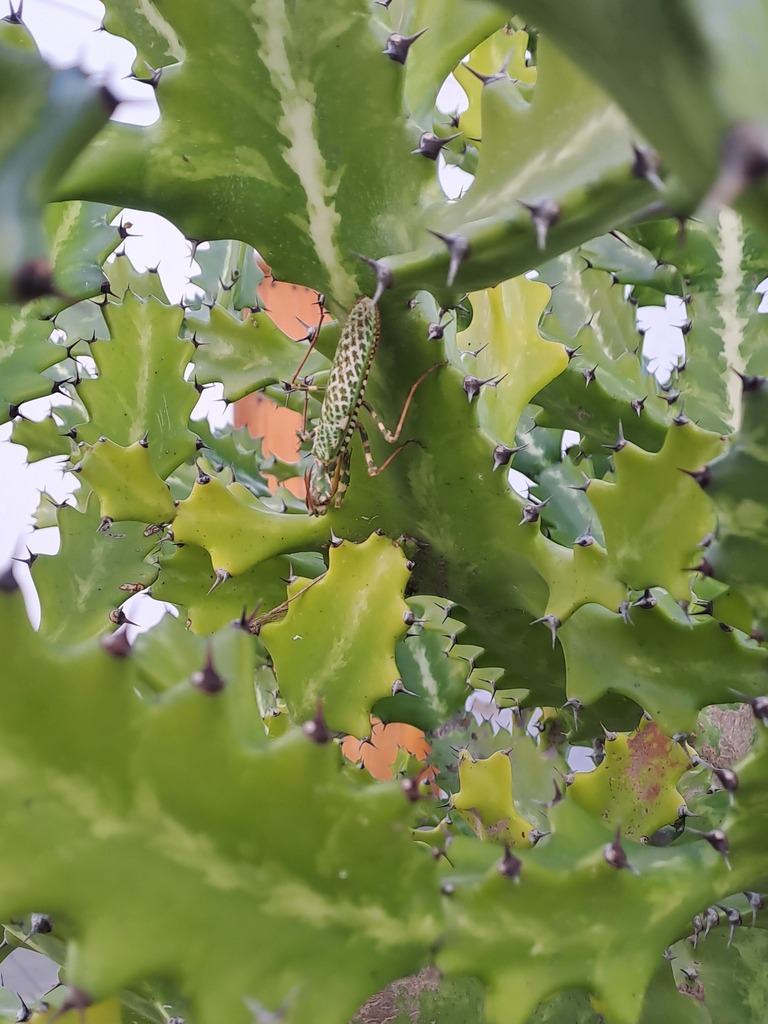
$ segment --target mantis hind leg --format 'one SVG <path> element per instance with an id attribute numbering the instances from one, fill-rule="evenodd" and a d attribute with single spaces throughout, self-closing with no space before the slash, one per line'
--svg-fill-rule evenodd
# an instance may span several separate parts
<path id="1" fill-rule="evenodd" d="M 447 364 L 445 360 L 435 364 L 424 371 L 411 387 L 407 396 L 398 422 L 394 431 L 389 430 L 379 415 L 365 399 L 361 400 L 360 404 L 365 408 L 384 437 L 391 444 L 396 443 L 400 437 L 409 408 L 416 391 L 423 381 L 435 370 Z M 388 465 L 391 458 L 383 465 Z"/>
<path id="2" fill-rule="evenodd" d="M 360 423 L 356 423 L 356 429 L 361 437 L 368 474 L 372 477 L 376 477 L 384 471 L 401 451 L 409 445 L 414 443 L 424 447 L 417 439 L 409 438 L 398 446 L 380 466 L 377 465 L 373 457 L 370 447 L 369 437 L 364 427 Z M 347 480 L 349 475 L 348 472 L 348 458 L 347 461 Z"/>

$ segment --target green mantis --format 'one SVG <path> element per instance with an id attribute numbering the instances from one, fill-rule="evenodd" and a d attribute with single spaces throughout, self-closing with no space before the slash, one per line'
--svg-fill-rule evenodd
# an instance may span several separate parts
<path id="1" fill-rule="evenodd" d="M 436 364 L 423 373 L 411 387 L 395 430 L 390 432 L 365 397 L 365 391 L 380 332 L 380 316 L 378 308 L 371 298 L 362 297 L 353 305 L 341 335 L 331 368 L 318 423 L 313 431 L 312 462 L 305 475 L 307 491 L 306 501 L 310 514 L 324 515 L 332 503 L 337 508 L 341 506 L 349 481 L 350 445 L 355 432 L 360 434 L 369 475 L 375 476 L 384 471 L 391 462 L 413 439 L 406 440 L 396 448 L 381 466 L 377 466 L 372 456 L 367 432 L 359 419 L 361 409 L 366 409 L 386 440 L 392 445 L 398 442 L 413 395 L 425 377 L 443 363 Z"/>

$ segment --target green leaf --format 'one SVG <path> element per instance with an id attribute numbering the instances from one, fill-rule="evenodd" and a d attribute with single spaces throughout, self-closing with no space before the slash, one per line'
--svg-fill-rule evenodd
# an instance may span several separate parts
<path id="1" fill-rule="evenodd" d="M 646 204 L 652 194 L 651 186 L 632 175 L 634 132 L 622 112 L 597 85 L 548 40 L 539 41 L 536 84 L 533 90 L 502 73 L 482 89 L 482 152 L 473 186 L 458 202 L 433 207 L 426 216 L 426 226 L 447 236 L 460 236 L 468 243 L 468 251 L 455 276 L 457 288 L 471 292 L 525 272 L 538 261 L 540 249 L 551 257 L 590 237 L 611 229 L 628 214 Z M 384 260 L 396 286 L 443 288 L 450 261 L 445 245 L 436 239 L 413 252 L 401 252 Z M 543 202 L 553 204 L 542 234 L 537 236 L 537 222 L 523 204 L 536 207 Z"/>
<path id="2" fill-rule="evenodd" d="M 77 469 L 93 488 L 100 500 L 101 515 L 111 521 L 131 520 L 151 524 L 167 523 L 173 519 L 175 510 L 169 487 L 157 474 L 153 467 L 148 443 L 139 441 L 127 447 L 118 446 L 105 438 L 87 450 Z"/>
<path id="3" fill-rule="evenodd" d="M 61 455 L 71 457 L 76 449 L 71 440 L 57 423 L 51 414 L 40 421 L 29 420 L 22 417 L 14 422 L 11 438 L 12 442 L 27 447 L 27 462 L 32 463 L 52 456 Z"/>
<path id="4" fill-rule="evenodd" d="M 61 304 L 69 305 L 73 302 L 99 294 L 107 284 L 107 278 L 101 268 L 106 259 L 120 243 L 119 230 L 110 223 L 119 212 L 118 208 L 84 202 L 50 203 L 45 209 L 45 221 L 56 284 L 62 295 Z M 45 306 L 52 305 L 49 299 Z"/>
<path id="5" fill-rule="evenodd" d="M 219 306 L 213 306 L 208 322 L 193 320 L 187 324 L 194 331 L 195 351 L 193 356 L 196 378 L 200 383 L 223 382 L 225 398 L 234 401 L 268 385 L 291 380 L 307 349 L 307 345 L 295 342 L 282 333 L 266 313 L 252 314 L 247 320 L 237 319 Z M 302 370 L 302 376 L 327 367 L 327 362 L 319 353 L 313 352 Z"/>
<path id="6" fill-rule="evenodd" d="M 261 562 L 278 555 L 317 548 L 328 539 L 328 527 L 321 519 L 302 514 L 283 514 L 273 511 L 241 484 L 232 484 L 226 488 L 213 477 L 198 478 L 189 497 L 179 502 L 174 523 L 174 536 L 177 542 L 194 544 L 207 550 L 214 568 L 233 575 L 239 575 Z"/>
<path id="7" fill-rule="evenodd" d="M 458 350 L 454 357 L 454 364 L 467 368 L 476 378 L 492 382 L 481 390 L 478 401 L 480 424 L 494 441 L 513 446 L 521 415 L 531 398 L 566 369 L 569 359 L 563 346 L 542 339 L 537 326 L 542 312 L 549 300 L 550 290 L 542 283 L 519 277 L 484 292 L 470 294 L 474 316 L 469 327 L 456 336 Z M 478 353 L 471 362 L 461 358 L 460 352 Z"/>
<path id="8" fill-rule="evenodd" d="M 459 753 L 459 791 L 453 795 L 451 805 L 465 819 L 479 839 L 498 843 L 507 847 L 528 847 L 531 824 L 517 812 L 513 799 L 512 767 L 508 753 L 504 751 L 498 751 L 486 759 L 476 760 L 465 750 Z"/>
<path id="9" fill-rule="evenodd" d="M 654 455 L 628 443 L 614 452 L 615 482 L 595 480 L 589 484 L 587 495 L 603 526 L 609 559 L 616 576 L 631 589 L 640 590 L 656 586 L 664 587 L 677 600 L 690 599 L 691 570 L 701 559 L 700 543 L 714 530 L 714 509 L 690 473 L 698 470 L 722 445 L 721 439 L 687 422 L 670 426 L 662 449 Z"/>
<path id="10" fill-rule="evenodd" d="M 681 807 L 686 802 L 674 786 L 691 765 L 689 756 L 682 746 L 663 734 L 655 724 L 644 719 L 633 733 L 612 733 L 605 737 L 605 759 L 591 773 L 577 773 L 568 791 L 568 797 L 613 828 L 620 828 L 622 835 L 632 838 L 649 837 L 659 828 L 678 819 Z"/>
<path id="11" fill-rule="evenodd" d="M 51 393 L 51 381 L 42 375 L 44 370 L 65 358 L 65 351 L 48 340 L 51 333 L 51 325 L 12 307 L 0 307 L 0 422 L 4 422 L 11 418 L 15 407 L 25 402 Z"/>
<path id="12" fill-rule="evenodd" d="M 580 608 L 561 628 L 558 635 L 564 650 L 567 666 L 569 695 L 589 705 L 610 690 L 634 699 L 640 708 L 647 709 L 663 732 L 669 735 L 693 732 L 698 710 L 708 704 L 725 703 L 733 699 L 734 689 L 757 697 L 763 684 L 761 678 L 768 653 L 735 632 L 725 632 L 711 618 L 690 624 L 681 613 L 676 615 L 663 603 L 649 609 L 632 609 L 630 624 L 619 614 L 591 605 Z M 696 679 L 696 688 L 686 685 L 689 679 Z M 602 655 L 596 661 L 594 653 L 598 648 Z"/>
<path id="13" fill-rule="evenodd" d="M 691 221 L 681 233 L 671 221 L 655 222 L 633 229 L 632 234 L 660 260 L 675 267 L 683 280 L 687 301 L 684 326 L 685 366 L 674 381 L 687 415 L 708 429 L 729 433 L 735 430 L 741 418 L 742 398 L 738 375 L 768 375 L 768 358 L 766 354 L 766 316 L 758 311 L 760 297 L 755 290 L 764 277 L 768 252 L 763 236 L 748 227 L 735 212 L 723 208 L 713 222 Z"/>
<path id="14" fill-rule="evenodd" d="M 708 467 L 707 492 L 715 502 L 718 514 L 718 537 L 706 554 L 715 576 L 736 587 L 748 601 L 761 631 L 768 629 L 768 588 L 766 584 L 765 565 L 768 558 L 768 488 L 765 463 L 768 458 L 768 385 L 763 377 L 745 383 L 743 398 L 743 423 L 728 451 Z"/>
<path id="15" fill-rule="evenodd" d="M 156 577 L 157 570 L 145 560 L 156 545 L 156 538 L 144 536 L 141 525 L 122 524 L 119 531 L 102 531 L 96 495 L 89 495 L 84 513 L 70 506 L 59 508 L 56 519 L 61 532 L 61 550 L 57 556 L 39 555 L 32 567 L 32 575 L 41 603 L 41 634 L 51 642 L 75 643 L 107 631 L 110 627 L 109 612 L 123 602 L 127 595 L 119 589 L 122 584 L 138 582 L 147 585 Z"/>
<path id="16" fill-rule="evenodd" d="M 718 873 L 727 874 L 705 842 L 665 851 L 622 840 L 628 862 L 640 875 L 614 867 L 605 861 L 605 849 L 615 836 L 566 798 L 549 812 L 554 835 L 531 850 L 517 850 L 519 881 L 500 872 L 498 862 L 485 870 L 464 856 L 465 845 L 455 838 L 450 851 L 455 867 L 445 873 L 454 890 L 446 905 L 448 936 L 437 957 L 438 966 L 449 975 L 473 973 L 487 983 L 486 1018 L 489 1024 L 524 1024 L 541 1000 L 565 989 L 585 989 L 593 995 L 600 1013 L 616 1024 L 634 1024 L 640 1018 L 642 996 L 656 971 L 662 950 L 685 928 L 689 912 Z M 643 942 L 637 942 L 637 923 L 642 922 Z"/>
<path id="17" fill-rule="evenodd" d="M 362 545 L 345 544 L 330 548 L 328 574 L 309 586 L 306 580 L 298 580 L 289 589 L 289 605 L 282 622 L 263 625 L 260 635 L 272 657 L 280 691 L 294 720 L 305 721 L 313 718 L 320 708 L 329 728 L 362 738 L 370 733 L 370 711 L 377 700 L 391 693 L 398 674 L 394 647 L 407 631 L 403 616 L 409 611 L 402 597 L 409 575 L 403 550 L 391 541 L 374 534 Z M 307 658 L 311 658 L 313 669 L 309 678 L 306 672 Z"/>
<path id="18" fill-rule="evenodd" d="M 65 188 L 68 196 L 82 195 L 163 213 L 194 240 L 237 238 L 259 248 L 278 278 L 316 287 L 346 309 L 355 300 L 367 273 L 352 252 L 376 255 L 383 244 L 407 249 L 418 229 L 422 194 L 438 195 L 433 163 L 410 154 L 416 140 L 404 127 L 402 113 L 404 69 L 382 54 L 388 32 L 353 0 L 335 0 L 321 9 L 311 0 L 301 0 L 288 11 L 265 0 L 247 11 L 231 0 L 189 18 L 184 0 L 160 5 L 155 0 L 144 10 L 123 2 L 111 6 L 105 24 L 108 30 L 135 40 L 141 61 L 165 68 L 155 90 L 162 117 L 147 129 L 114 124 L 71 174 Z M 476 40 L 477 27 L 465 31 L 458 23 L 452 46 L 465 52 Z M 236 155 L 222 162 L 222 152 Z"/>
<path id="19" fill-rule="evenodd" d="M 303 576 L 314 578 L 326 570 L 320 554 L 282 556 L 265 560 L 243 573 L 219 584 L 207 552 L 191 544 L 177 547 L 164 546 L 159 562 L 160 570 L 158 578 L 152 585 L 152 594 L 157 600 L 169 602 L 183 610 L 192 630 L 201 634 L 208 634 L 231 622 L 238 620 L 245 614 L 246 618 L 258 610 L 270 609 L 284 600 L 286 579 L 295 571 Z"/>
<path id="20" fill-rule="evenodd" d="M 426 959 L 440 920 L 433 861 L 411 842 L 409 825 L 413 811 L 397 785 L 372 786 L 342 767 L 337 746 L 316 744 L 297 730 L 273 743 L 264 737 L 253 695 L 253 639 L 241 630 L 226 629 L 211 640 L 192 678 L 166 688 L 180 674 L 180 661 L 157 663 L 149 640 L 120 658 L 96 641 L 73 647 L 34 633 L 26 619 L 21 596 L 5 592 L 1 624 L 9 680 L 19 680 L 0 694 L 4 850 L 0 886 L 0 912 L 7 918 L 26 906 L 55 907 L 56 928 L 77 935 L 69 950 L 67 980 L 97 1002 L 140 978 L 163 976 L 178 984 L 199 1024 L 248 1024 L 257 1007 L 283 1008 L 287 1024 L 311 1018 L 319 1024 L 343 1024 L 369 995 Z M 148 701 L 142 680 L 147 672 L 160 673 L 159 698 Z M 56 836 L 56 858 L 50 858 L 50 836 Z M 246 947 L 260 955 L 237 956 Z"/>
<path id="21" fill-rule="evenodd" d="M 44 224 L 44 208 L 58 182 L 80 152 L 107 121 L 116 103 L 107 91 L 98 87 L 79 69 L 52 70 L 36 52 L 0 45 L 0 104 L 6 112 L 0 134 L 0 235 L 4 239 L 0 257 L 0 302 L 26 301 L 72 284 L 79 276 L 54 279 L 51 254 L 48 249 Z M 56 211 L 49 216 L 49 226 L 56 221 Z"/>
<path id="22" fill-rule="evenodd" d="M 103 311 L 111 336 L 109 341 L 94 341 L 89 350 L 97 365 L 99 376 L 94 380 L 82 380 L 76 389 L 88 412 L 89 422 L 79 429 L 80 436 L 93 446 L 101 435 L 126 448 L 145 437 L 148 441 L 151 461 L 158 474 L 164 478 L 195 452 L 195 437 L 185 425 L 197 399 L 194 387 L 184 381 L 184 371 L 193 354 L 193 344 L 178 339 L 183 312 L 179 307 L 166 306 L 153 298 L 144 301 L 127 291 L 122 304 L 108 304 Z"/>

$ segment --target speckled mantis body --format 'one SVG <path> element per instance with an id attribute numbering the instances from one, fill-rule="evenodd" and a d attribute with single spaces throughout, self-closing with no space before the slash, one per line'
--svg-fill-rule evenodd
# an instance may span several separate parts
<path id="1" fill-rule="evenodd" d="M 390 431 L 365 398 L 365 390 L 379 338 L 380 316 L 378 308 L 371 298 L 362 297 L 353 305 L 341 335 L 331 368 L 318 423 L 313 432 L 312 463 L 305 476 L 308 509 L 312 515 L 324 515 L 332 503 L 337 508 L 341 506 L 349 481 L 350 445 L 355 431 L 360 434 L 369 475 L 378 476 L 413 439 L 406 440 L 396 448 L 380 467 L 376 465 L 371 452 L 368 434 L 359 420 L 360 409 L 366 409 L 386 440 L 392 445 L 398 442 L 413 395 L 422 381 L 439 363 L 425 371 L 411 387 L 395 431 Z"/>

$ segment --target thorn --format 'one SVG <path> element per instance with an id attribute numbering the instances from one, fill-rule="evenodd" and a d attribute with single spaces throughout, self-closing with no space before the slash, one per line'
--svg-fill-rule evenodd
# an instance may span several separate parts
<path id="1" fill-rule="evenodd" d="M 27 938 L 37 934 L 50 934 L 53 930 L 53 924 L 50 916 L 42 913 L 33 913 L 30 918 L 30 929 Z"/>
<path id="2" fill-rule="evenodd" d="M 693 948 L 696 949 L 698 944 L 699 937 L 703 931 L 704 925 L 700 915 L 695 915 L 692 920 L 693 934 Z"/>
<path id="3" fill-rule="evenodd" d="M 642 399 L 636 399 L 632 400 L 630 404 L 632 409 L 637 414 L 638 418 L 642 413 L 644 409 L 644 406 L 648 396 L 646 396 Z"/>
<path id="4" fill-rule="evenodd" d="M 711 480 L 711 471 L 708 465 L 702 469 L 697 471 L 693 471 L 681 468 L 680 471 L 691 477 L 702 489 L 706 489 Z M 698 546 L 705 546 L 703 543 Z"/>
<path id="5" fill-rule="evenodd" d="M 624 601 L 619 604 L 618 611 L 626 625 L 633 625 L 630 614 L 631 603 L 628 601 Z"/>
<path id="6" fill-rule="evenodd" d="M 617 828 L 614 839 L 611 843 L 605 845 L 603 849 L 603 856 L 605 861 L 611 866 L 617 869 L 624 869 L 628 870 L 635 875 L 639 875 L 638 871 L 630 865 L 627 859 L 625 851 L 621 842 L 621 829 Z"/>
<path id="7" fill-rule="evenodd" d="M 565 709 L 567 708 L 572 709 L 574 721 L 574 728 L 578 730 L 578 725 L 579 715 L 584 708 L 583 702 L 574 697 L 567 700 L 561 709 Z"/>
<path id="8" fill-rule="evenodd" d="M 768 135 L 762 125 L 748 121 L 743 121 L 734 125 L 727 133 L 724 139 L 721 153 L 719 174 L 704 202 L 705 204 L 731 205 L 747 186 L 765 177 L 768 172 Z"/>
<path id="9" fill-rule="evenodd" d="M 125 625 L 137 626 L 138 624 L 128 619 L 122 608 L 113 608 L 109 613 L 108 617 L 111 622 L 119 628 Z"/>
<path id="10" fill-rule="evenodd" d="M 13 556 L 12 560 L 15 561 L 22 562 L 30 568 L 38 558 L 38 553 L 33 553 L 27 546 L 27 557 L 23 558 L 19 556 Z"/>
<path id="11" fill-rule="evenodd" d="M 131 652 L 132 648 L 127 635 L 127 631 L 119 629 L 113 633 L 105 634 L 101 639 L 101 644 L 104 650 L 113 657 L 120 659 L 126 658 Z"/>
<path id="12" fill-rule="evenodd" d="M 660 386 L 662 394 L 658 396 L 670 406 L 676 403 L 680 398 L 682 392 L 676 391 L 678 392 L 671 391 L 669 387 Z"/>
<path id="13" fill-rule="evenodd" d="M 196 463 L 197 474 L 196 479 L 196 483 L 201 486 L 204 486 L 210 483 L 211 478 L 201 467 L 199 463 Z"/>
<path id="14" fill-rule="evenodd" d="M 718 926 L 720 922 L 720 918 L 718 910 L 716 906 L 710 906 L 705 911 L 703 916 L 704 930 L 703 939 L 707 938 L 711 929 Z"/>
<path id="15" fill-rule="evenodd" d="M 545 249 L 547 236 L 550 228 L 559 220 L 562 211 L 560 205 L 553 200 L 544 200 L 535 204 L 520 203 L 529 211 L 535 231 L 539 250 Z"/>
<path id="16" fill-rule="evenodd" d="M 747 701 L 750 705 L 754 717 L 764 725 L 768 725 L 768 697 L 764 696 L 760 696 Z"/>
<path id="17" fill-rule="evenodd" d="M 529 830 L 528 839 L 531 845 L 535 847 L 541 839 L 549 835 L 549 832 L 544 832 L 536 828 Z"/>
<path id="18" fill-rule="evenodd" d="M 452 882 L 445 881 L 441 883 L 440 890 L 442 894 L 447 897 L 452 896 L 455 891 L 455 887 Z M 379 0 L 375 1 L 379 3 Z"/>
<path id="19" fill-rule="evenodd" d="M 410 36 L 403 36 L 397 33 L 391 34 L 387 40 L 386 47 L 383 53 L 395 62 L 404 65 L 406 62 L 410 48 L 429 28 L 425 28 Z M 386 7 L 390 6 L 387 2 Z"/>
<path id="20" fill-rule="evenodd" d="M 519 883 L 520 874 L 522 869 L 522 861 L 512 853 L 508 845 L 504 846 L 504 855 L 498 866 L 498 871 L 503 877 L 511 879 Z"/>
<path id="21" fill-rule="evenodd" d="M 461 131 L 445 137 L 440 137 L 432 132 L 424 132 L 420 137 L 418 147 L 410 153 L 421 155 L 431 160 L 435 161 L 444 147 L 461 135 Z"/>
<path id="22" fill-rule="evenodd" d="M 20 1003 L 20 1007 L 17 1011 L 15 1017 L 17 1024 L 28 1021 L 32 1017 L 32 1013 L 22 997 L 19 993 L 15 993 Z"/>
<path id="23" fill-rule="evenodd" d="M 480 394 L 482 387 L 486 386 L 495 388 L 508 374 L 481 380 L 471 375 L 467 375 L 462 382 L 462 387 L 465 392 L 470 403 Z"/>
<path id="24" fill-rule="evenodd" d="M 687 425 L 691 422 L 689 418 L 685 415 L 684 411 L 681 407 L 679 414 L 673 418 L 672 423 L 677 426 L 683 426 Z"/>
<path id="25" fill-rule="evenodd" d="M 588 477 L 582 470 L 582 475 L 584 482 L 580 485 L 569 485 L 568 489 L 572 489 L 586 493 L 589 487 L 592 482 L 592 478 Z"/>
<path id="26" fill-rule="evenodd" d="M 449 265 L 446 283 L 448 287 L 452 287 L 461 264 L 470 252 L 470 245 L 468 239 L 462 235 L 444 234 L 431 229 L 427 229 L 434 236 L 444 243 L 448 249 L 449 259 Z"/>
<path id="27" fill-rule="evenodd" d="M 634 145 L 633 149 L 635 158 L 631 169 L 634 176 L 645 180 L 659 191 L 664 191 L 664 183 L 659 175 L 660 159 L 657 153 L 651 148 Z"/>
<path id="28" fill-rule="evenodd" d="M 418 695 L 416 692 L 408 690 L 401 679 L 396 679 L 392 685 L 391 692 L 393 697 L 399 694 L 404 694 L 416 697 Z"/>
<path id="29" fill-rule="evenodd" d="M 332 528 L 331 527 L 331 531 L 330 548 L 337 548 L 341 546 L 344 542 L 342 538 L 336 536 Z"/>
<path id="30" fill-rule="evenodd" d="M 374 271 L 376 278 L 377 286 L 372 299 L 373 303 L 377 304 L 384 292 L 392 287 L 393 284 L 391 271 L 383 262 L 375 260 L 358 253 L 354 253 L 355 256 L 370 267 Z"/>
<path id="31" fill-rule="evenodd" d="M 727 946 L 731 945 L 736 928 L 740 926 L 743 922 L 741 913 L 737 909 L 722 905 L 717 906 L 723 911 L 729 924 L 729 936 Z"/>
<path id="32" fill-rule="evenodd" d="M 585 369 L 581 371 L 582 375 L 585 380 L 585 387 L 587 387 L 596 380 L 596 373 L 597 365 L 592 369 Z"/>
<path id="33" fill-rule="evenodd" d="M 85 1011 L 92 1005 L 92 1000 L 84 991 L 73 986 L 70 986 L 64 999 L 60 1005 L 54 1016 L 57 1018 L 70 1011 L 76 1011 L 83 1019 Z"/>
<path id="34" fill-rule="evenodd" d="M 739 786 L 739 780 L 737 775 L 732 769 L 725 767 L 720 767 L 713 765 L 707 764 L 722 789 L 729 793 L 735 792 Z"/>
<path id="35" fill-rule="evenodd" d="M 208 695 L 215 695 L 219 693 L 224 689 L 226 684 L 224 680 L 214 667 L 212 649 L 209 643 L 207 648 L 205 664 L 203 668 L 194 672 L 190 678 L 190 683 L 202 692 Z"/>
<path id="36" fill-rule="evenodd" d="M 554 649 L 557 635 L 557 631 L 561 625 L 561 621 L 556 616 L 549 614 L 533 620 L 530 624 L 532 625 L 544 623 L 551 632 L 552 642 L 552 648 Z"/>
<path id="37" fill-rule="evenodd" d="M 501 467 L 508 465 L 514 455 L 527 448 L 527 444 L 522 445 L 511 448 L 499 443 L 493 450 L 493 470 L 494 472 Z"/>
<path id="38" fill-rule="evenodd" d="M 636 601 L 632 603 L 632 607 L 637 607 L 646 610 L 654 608 L 657 604 L 657 600 L 652 593 L 650 589 L 646 588 L 643 594 L 643 596 Z"/>
<path id="39" fill-rule="evenodd" d="M 522 517 L 518 525 L 521 526 L 525 524 L 538 522 L 542 510 L 551 499 L 551 495 L 539 503 L 530 501 L 523 506 L 522 513 Z"/>
<path id="40" fill-rule="evenodd" d="M 156 69 L 152 68 L 145 60 L 144 64 L 150 74 L 150 78 L 141 78 L 132 72 L 126 77 L 137 82 L 151 86 L 153 89 L 157 89 L 162 76 L 163 68 Z"/>
<path id="41" fill-rule="evenodd" d="M 318 700 L 316 713 L 314 717 L 303 724 L 302 729 L 305 735 L 314 742 L 318 744 L 326 744 L 332 740 L 332 735 L 327 726 L 325 720 L 322 707 L 322 702 Z"/>
<path id="42" fill-rule="evenodd" d="M 749 393 L 761 390 L 766 384 L 768 378 L 756 375 L 748 376 L 743 374 L 736 370 L 734 371 L 740 379 L 742 383 L 742 389 L 743 393 Z"/>
<path id="43" fill-rule="evenodd" d="M 594 543 L 594 539 L 591 534 L 591 521 L 584 532 L 574 540 L 574 545 L 581 547 L 589 547 Z"/>
<path id="44" fill-rule="evenodd" d="M 616 443 L 612 444 L 602 444 L 601 446 L 606 448 L 616 453 L 620 452 L 626 446 L 627 442 L 624 436 L 622 423 L 619 421 L 618 436 Z"/>
<path id="45" fill-rule="evenodd" d="M 207 596 L 211 594 L 214 590 L 229 579 L 231 578 L 231 574 L 226 569 L 215 569 L 215 578 L 213 583 L 206 595 Z"/>
<path id="46" fill-rule="evenodd" d="M 723 858 L 729 870 L 731 870 L 731 866 L 728 858 L 729 846 L 728 840 L 726 834 L 720 829 L 714 829 L 708 832 L 698 831 L 700 830 L 689 829 L 688 831 L 699 836 L 707 841 Z"/>
<path id="47" fill-rule="evenodd" d="M 748 901 L 751 910 L 752 918 L 752 926 L 755 926 L 757 912 L 764 908 L 764 900 L 762 894 L 752 891 L 744 891 L 744 894 Z"/>
<path id="48" fill-rule="evenodd" d="M 419 781 L 415 778 L 404 778 L 400 784 L 402 790 L 409 802 L 414 803 L 418 802 L 421 796 Z"/>
<path id="49" fill-rule="evenodd" d="M 439 323 L 429 323 L 428 328 L 427 341 L 435 341 L 442 340 L 444 336 L 445 326 Z"/>

